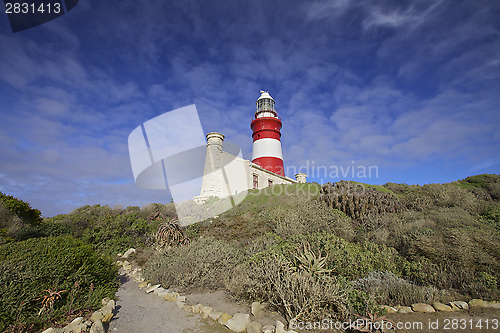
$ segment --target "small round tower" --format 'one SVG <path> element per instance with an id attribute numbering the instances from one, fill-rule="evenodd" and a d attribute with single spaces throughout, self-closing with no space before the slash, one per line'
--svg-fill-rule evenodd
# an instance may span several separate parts
<path id="1" fill-rule="evenodd" d="M 282 123 L 278 116 L 274 106 L 276 101 L 266 92 L 261 90 L 261 95 L 256 102 L 256 109 L 254 117 L 251 123 L 253 142 L 252 162 L 267 170 L 279 175 L 284 176 L 284 167 L 282 153 L 281 143 L 280 139 L 281 135 L 280 131 L 282 127 Z"/>

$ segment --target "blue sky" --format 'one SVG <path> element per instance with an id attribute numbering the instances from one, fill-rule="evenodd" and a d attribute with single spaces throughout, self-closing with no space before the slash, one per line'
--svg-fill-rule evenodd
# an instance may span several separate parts
<path id="1" fill-rule="evenodd" d="M 276 108 L 283 122 L 282 139 L 285 167 L 324 166 L 330 171 L 337 168 L 377 166 L 379 175 L 355 180 L 373 184 L 392 182 L 415 184 L 446 182 L 481 173 L 500 173 L 500 1 L 370 1 L 332 0 L 310 1 L 192 1 L 100 1 L 82 0 L 71 12 L 43 25 L 13 35 L 6 14 L 0 15 L 0 190 L 29 202 L 46 216 L 65 213 L 85 204 L 142 205 L 152 202 L 171 202 L 167 191 L 142 189 L 135 186 L 126 140 L 134 128 L 163 113 L 195 103 L 205 133 L 216 130 L 241 147 L 244 157 L 251 158 L 251 131 L 249 127 L 260 88 L 269 91 L 276 101 Z M 310 181 L 329 182 L 340 178 L 309 177 Z"/>

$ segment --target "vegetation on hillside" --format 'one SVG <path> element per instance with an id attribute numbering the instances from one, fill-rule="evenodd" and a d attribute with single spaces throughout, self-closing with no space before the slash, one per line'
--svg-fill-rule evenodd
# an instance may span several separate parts
<path id="1" fill-rule="evenodd" d="M 26 288 L 34 293 L 9 299 L 2 319 L 4 324 L 21 326 L 39 322 L 36 313 L 41 307 L 35 300 L 45 290 L 64 291 L 54 304 L 53 316 L 65 314 L 71 309 L 91 307 L 94 299 L 111 292 L 112 270 L 101 273 L 100 268 L 110 269 L 109 256 L 133 247 L 144 249 L 140 262 L 145 264 L 145 273 L 150 282 L 185 291 L 208 289 L 225 289 L 238 299 L 266 301 L 288 320 L 312 320 L 320 318 L 345 319 L 353 313 L 362 315 L 378 311 L 377 304 L 405 305 L 436 300 L 481 298 L 499 300 L 500 251 L 500 177 L 496 175 L 478 175 L 447 184 L 410 185 L 389 183 L 377 186 L 351 182 L 340 182 L 321 186 L 317 184 L 274 185 L 263 190 L 250 190 L 244 201 L 234 208 L 207 220 L 187 226 L 179 235 L 191 241 L 179 247 L 165 247 L 155 243 L 160 233 L 177 217 L 173 204 L 152 204 L 143 208 L 133 207 L 84 206 L 70 213 L 36 221 L 36 211 L 29 216 L 12 210 L 12 206 L 0 205 L 0 218 L 10 222 L 2 224 L 0 238 L 0 265 L 12 265 L 14 261 L 1 254 L 15 246 L 20 256 L 30 245 L 41 250 L 46 242 L 53 242 L 100 256 L 103 267 L 89 266 L 86 277 L 70 274 L 78 266 L 56 256 L 47 260 L 53 263 L 61 262 L 69 278 L 57 280 L 57 286 L 46 286 L 34 279 Z M 70 296 L 77 280 L 82 291 L 92 283 L 103 291 L 93 297 L 77 294 L 70 306 Z M 0 280 L 0 287 L 12 289 L 11 280 L 20 278 L 9 273 Z M 208 202 L 211 211 L 218 211 L 220 202 L 214 198 Z M 20 309 L 31 306 L 26 317 L 19 315 Z M 32 208 L 25 204 L 23 209 L 28 212 Z M 31 276 L 32 272 L 27 269 L 22 273 Z M 36 261 L 43 262 L 45 257 L 41 255 Z"/>

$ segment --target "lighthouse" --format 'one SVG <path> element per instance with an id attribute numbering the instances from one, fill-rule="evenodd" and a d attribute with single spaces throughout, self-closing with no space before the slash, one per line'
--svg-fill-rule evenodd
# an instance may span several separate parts
<path id="1" fill-rule="evenodd" d="M 277 114 L 275 107 L 275 100 L 270 96 L 268 92 L 260 90 L 261 95 L 256 102 L 256 110 L 251 124 L 253 143 L 252 162 L 269 171 L 281 176 L 285 176 L 280 137 L 281 137 L 280 131 L 282 127 L 282 123 Z"/>

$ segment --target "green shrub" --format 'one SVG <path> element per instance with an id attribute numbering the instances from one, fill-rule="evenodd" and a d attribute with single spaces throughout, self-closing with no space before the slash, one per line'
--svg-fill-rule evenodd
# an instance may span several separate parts
<path id="1" fill-rule="evenodd" d="M 331 184 L 329 183 L 323 185 L 320 194 L 320 200 L 324 201 L 328 206 L 341 211 L 353 219 L 358 220 L 395 212 L 399 212 L 404 210 L 396 195 L 389 190 L 379 186 L 383 191 L 378 190 L 373 186 L 364 185 L 359 183 L 343 181 Z"/>
<path id="2" fill-rule="evenodd" d="M 184 247 L 166 249 L 164 252 L 153 254 L 146 263 L 144 273 L 147 279 L 151 280 L 152 283 L 159 283 L 168 288 L 172 287 L 184 290 L 199 289 L 203 289 L 207 288 L 212 289 L 224 288 L 225 284 L 225 280 L 231 276 L 235 266 L 239 263 L 240 257 L 238 250 L 233 246 L 221 241 L 210 238 L 201 238 Z"/>
<path id="3" fill-rule="evenodd" d="M 226 286 L 232 294 L 239 298 L 269 302 L 272 308 L 283 316 L 289 325 L 292 321 L 316 321 L 322 319 L 330 319 L 339 321 L 347 319 L 349 311 L 349 305 L 348 296 L 352 287 L 341 277 L 334 277 L 319 275 L 310 275 L 303 271 L 294 271 L 288 259 L 281 255 L 269 253 L 262 256 L 258 256 L 237 266 Z"/>
<path id="4" fill-rule="evenodd" d="M 473 194 L 466 190 L 451 184 L 427 184 L 422 186 L 412 186 L 411 189 L 404 194 L 401 199 L 402 203 L 409 209 L 417 211 L 424 211 L 432 208 L 433 207 L 443 207 L 447 208 L 454 207 L 459 207 L 470 212 L 475 212 L 479 206 L 476 198 Z"/>
<path id="5" fill-rule="evenodd" d="M 390 272 L 374 271 L 369 273 L 366 277 L 353 281 L 353 287 L 358 290 L 370 295 L 375 299 L 378 304 L 395 305 L 409 305 L 415 303 L 429 303 L 433 301 L 441 301 L 443 293 L 432 287 L 425 287 L 416 285 L 395 275 Z"/>
<path id="6" fill-rule="evenodd" d="M 271 231 L 284 238 L 288 238 L 294 236 L 321 232 L 322 231 L 334 234 L 345 239 L 352 239 L 354 234 L 352 224 L 352 220 L 340 211 L 329 207 L 321 200 L 302 201 L 300 197 L 293 201 L 291 197 L 288 202 L 268 210 L 268 216 L 270 220 Z"/>
<path id="7" fill-rule="evenodd" d="M 41 222 L 41 211 L 33 208 L 27 203 L 10 195 L 7 195 L 1 192 L 0 193 L 0 207 L 4 206 L 6 210 L 14 214 L 26 224 L 32 225 L 36 225 Z M 7 226 L 1 225 L 6 221 L 1 221 L 4 216 L 1 216 L 0 221 L 0 228 L 3 228 Z M 0 208 L 0 212 L 4 215 L 5 213 Z"/>
<path id="8" fill-rule="evenodd" d="M 116 279 L 117 271 L 110 260 L 104 258 L 93 250 L 91 246 L 68 236 L 31 239 L 18 242 L 14 242 L 0 246 L 0 290 L 2 290 L 2 301 L 0 305 L 1 322 L 0 327 L 2 331 L 9 325 L 33 323 L 37 328 L 42 328 L 47 322 L 56 320 L 73 309 L 79 309 L 91 307 L 100 307 L 100 300 L 105 297 L 112 297 L 117 289 Z M 62 298 L 56 301 L 52 311 L 43 311 L 41 316 L 37 315 L 42 305 L 41 297 L 47 295 L 46 289 L 56 292 L 67 290 L 61 293 Z"/>
<path id="9" fill-rule="evenodd" d="M 482 174 L 468 177 L 462 180 L 457 181 L 454 184 L 465 189 L 472 191 L 475 195 L 484 200 L 500 200 L 500 176 L 492 174 Z"/>

